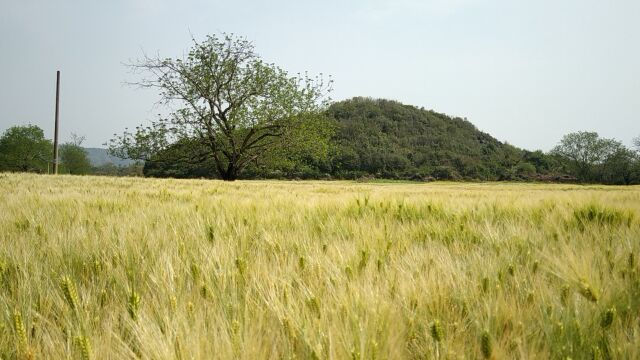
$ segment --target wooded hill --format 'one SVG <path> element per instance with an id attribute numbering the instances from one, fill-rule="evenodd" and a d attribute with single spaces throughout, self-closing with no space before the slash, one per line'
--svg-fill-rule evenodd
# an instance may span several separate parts
<path id="1" fill-rule="evenodd" d="M 268 161 L 252 165 L 243 174 L 243 178 L 333 178 L 352 179 L 372 177 L 378 178 L 423 180 L 436 179 L 455 179 L 500 180 L 534 174 L 538 170 L 535 164 L 527 163 L 527 156 L 532 154 L 545 157 L 541 152 L 531 153 L 501 142 L 486 133 L 480 131 L 470 122 L 465 119 L 454 117 L 389 100 L 356 97 L 332 104 L 325 113 L 334 130 L 330 147 L 324 157 L 302 155 L 288 161 L 273 163 Z M 197 165 L 168 160 L 166 154 L 159 154 L 154 159 L 147 161 L 144 173 L 148 176 L 195 177 L 216 177 L 214 167 L 205 161 Z M 548 165 L 538 159 L 542 168 Z M 180 149 L 173 148 L 174 153 Z"/>
<path id="2" fill-rule="evenodd" d="M 364 98 L 354 98 L 333 104 L 320 114 L 315 113 L 304 120 L 303 126 L 295 129 L 295 141 L 289 141 L 288 145 L 273 146 L 262 153 L 239 172 L 239 178 L 252 179 L 268 178 L 277 179 L 398 179 L 423 181 L 436 180 L 514 180 L 616 184 L 640 184 L 640 137 L 634 140 L 636 150 L 628 148 L 615 139 L 602 138 L 595 132 L 581 131 L 565 135 L 556 147 L 548 153 L 526 151 L 501 142 L 481 131 L 465 119 L 457 118 L 388 100 Z M 115 158 L 119 153 L 102 149 L 82 149 L 78 141 L 60 145 L 60 172 L 68 174 L 125 175 L 184 178 L 221 178 L 209 149 L 197 138 L 186 137 L 152 150 L 145 141 L 154 138 L 144 134 L 133 142 L 148 154 L 143 163 Z M 25 171 L 45 173 L 51 171 L 52 145 L 38 126 L 12 126 L 0 136 L 0 171 Z"/>
<path id="3" fill-rule="evenodd" d="M 384 177 L 417 178 L 430 177 L 452 179 L 462 178 L 497 179 L 507 176 L 509 172 L 522 158 L 522 151 L 510 145 L 502 143 L 486 133 L 480 131 L 471 123 L 465 119 L 454 117 L 389 100 L 362 98 L 356 98 L 333 104 L 328 111 L 328 116 L 336 121 L 337 127 L 334 140 L 336 148 L 332 162 L 334 174 L 349 177 L 367 174 Z"/>

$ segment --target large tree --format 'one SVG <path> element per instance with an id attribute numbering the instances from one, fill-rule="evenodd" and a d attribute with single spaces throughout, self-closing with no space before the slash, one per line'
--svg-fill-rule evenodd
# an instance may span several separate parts
<path id="1" fill-rule="evenodd" d="M 52 157 L 52 146 L 50 141 L 45 139 L 43 130 L 37 126 L 33 125 L 28 125 L 24 126 L 14 126 L 6 130 L 0 138 L 0 171 L 40 172 L 46 172 Z"/>
<path id="2" fill-rule="evenodd" d="M 303 141 L 314 143 L 314 124 L 320 124 L 319 115 L 329 100 L 327 96 L 332 81 L 324 82 L 322 77 L 292 76 L 274 64 L 266 63 L 257 55 L 251 42 L 243 38 L 225 34 L 221 37 L 209 36 L 202 42 L 195 41 L 186 56 L 178 59 L 146 56 L 130 66 L 146 75 L 138 84 L 143 87 L 160 89 L 161 103 L 172 106 L 171 115 L 153 122 L 150 126 L 139 126 L 132 132 L 126 131 L 109 142 L 110 152 L 118 157 L 147 160 L 176 142 L 196 144 L 191 151 L 180 152 L 188 155 L 190 161 L 201 162 L 207 159 L 213 162 L 220 178 L 233 181 L 247 165 Z M 307 129 L 303 137 L 298 136 L 300 127 Z"/>
<path id="3" fill-rule="evenodd" d="M 594 181 L 594 167 L 601 165 L 609 158 L 618 152 L 622 145 L 617 140 L 602 138 L 595 132 L 589 132 L 581 131 L 568 134 L 563 137 L 558 145 L 552 150 L 552 154 L 558 155 L 567 160 L 570 166 L 580 181 Z"/>

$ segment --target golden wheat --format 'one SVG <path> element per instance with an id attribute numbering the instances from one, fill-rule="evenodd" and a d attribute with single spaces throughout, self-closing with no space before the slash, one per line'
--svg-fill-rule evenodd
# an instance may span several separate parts
<path id="1" fill-rule="evenodd" d="M 640 358 L 640 280 L 636 258 L 640 248 L 640 187 L 618 187 L 524 184 L 428 184 L 313 182 L 178 180 L 0 174 L 0 335 L 0 358 L 94 358 L 197 359 L 318 358 L 322 359 L 489 358 Z"/>

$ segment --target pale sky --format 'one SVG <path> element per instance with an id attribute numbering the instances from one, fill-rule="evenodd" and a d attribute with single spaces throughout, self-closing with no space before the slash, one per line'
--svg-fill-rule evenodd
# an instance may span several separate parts
<path id="1" fill-rule="evenodd" d="M 630 145 L 633 137 L 640 135 L 640 0 L 388 0 L 320 1 L 284 0 L 257 1 L 167 0 L 0 0 L 0 132 L 13 125 L 32 123 L 41 126 L 49 138 L 53 135 L 55 70 L 62 71 L 61 114 L 61 141 L 69 140 L 71 132 L 86 136 L 85 146 L 98 147 L 125 128 L 147 122 L 166 109 L 154 107 L 158 94 L 122 85 L 134 77 L 122 63 L 140 56 L 143 51 L 167 57 L 181 56 L 189 48 L 191 35 L 200 40 L 207 34 L 227 32 L 243 35 L 255 43 L 258 52 L 267 62 L 273 62 L 293 74 L 302 72 L 330 74 L 335 82 L 332 97 L 337 100 L 360 96 L 392 99 L 468 119 L 484 132 L 522 148 L 549 150 L 568 132 L 590 130 Z"/>

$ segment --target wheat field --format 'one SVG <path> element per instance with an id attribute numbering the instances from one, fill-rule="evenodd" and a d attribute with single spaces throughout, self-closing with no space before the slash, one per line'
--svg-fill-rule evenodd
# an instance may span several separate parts
<path id="1" fill-rule="evenodd" d="M 0 359 L 483 359 L 585 358 L 640 359 L 640 187 L 614 187 L 566 185 L 441 183 L 415 184 L 380 183 L 181 180 L 0 174 Z"/>

